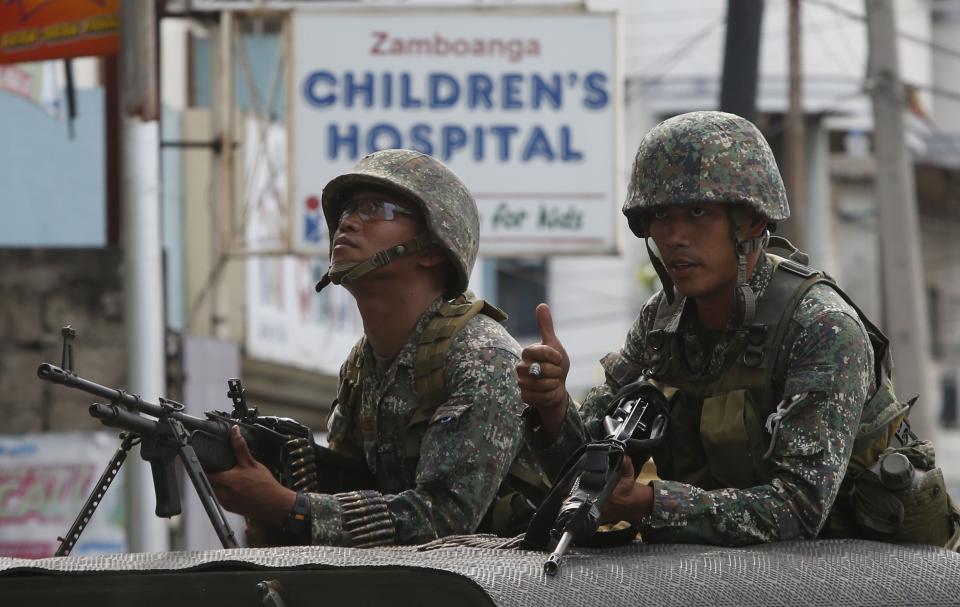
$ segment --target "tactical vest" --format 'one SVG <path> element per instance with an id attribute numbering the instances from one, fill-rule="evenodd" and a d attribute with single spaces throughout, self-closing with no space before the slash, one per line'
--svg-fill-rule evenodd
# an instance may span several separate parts
<path id="1" fill-rule="evenodd" d="M 508 317 L 503 311 L 482 299 L 469 299 L 462 295 L 451 302 L 443 302 L 435 316 L 430 320 L 420 337 L 415 356 L 414 369 L 416 391 L 419 397 L 418 406 L 407 425 L 404 437 L 405 455 L 412 460 L 419 460 L 421 443 L 415 428 L 428 424 L 438 413 L 442 413 L 441 406 L 450 398 L 444 380 L 446 355 L 458 333 L 478 314 L 483 314 L 501 323 Z M 514 536 L 525 530 L 526 525 L 550 487 L 549 479 L 538 469 L 535 458 L 524 448 L 512 464 L 478 530 L 504 536 Z M 345 375 L 338 391 L 337 402 L 350 403 L 350 410 L 355 410 L 360 401 L 362 380 L 364 376 L 363 360 L 364 336 L 352 348 L 346 362 Z"/>
<path id="2" fill-rule="evenodd" d="M 866 329 L 874 351 L 875 388 L 865 402 L 844 482 L 823 534 L 839 536 L 858 535 L 862 515 L 854 511 L 853 486 L 889 447 L 911 405 L 898 402 L 893 389 L 889 343 L 885 336 L 829 277 L 795 261 L 767 253 L 774 266 L 771 281 L 760 300 L 751 326 L 739 330 L 725 351 L 721 366 L 711 375 L 697 375 L 688 365 L 679 331 L 684 297 L 669 305 L 661 294 L 657 304 L 656 315 L 645 345 L 652 361 L 647 373 L 671 399 L 671 437 L 655 455 L 659 475 L 710 490 L 724 487 L 745 488 L 767 483 L 773 477 L 769 459 L 775 446 L 777 425 L 795 401 L 782 401 L 789 353 L 784 343 L 791 318 L 804 295 L 816 284 L 825 284 L 837 292 L 856 312 Z M 949 500 L 946 496 L 939 520 L 948 521 Z"/>

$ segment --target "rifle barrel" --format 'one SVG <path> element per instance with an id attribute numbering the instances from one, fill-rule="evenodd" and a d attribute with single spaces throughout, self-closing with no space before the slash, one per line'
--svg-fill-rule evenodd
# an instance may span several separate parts
<path id="1" fill-rule="evenodd" d="M 549 576 L 555 576 L 558 574 L 562 560 L 574 538 L 573 533 L 568 531 L 563 534 L 554 551 L 543 565 L 544 573 Z"/>
<path id="2" fill-rule="evenodd" d="M 105 399 L 115 405 L 122 405 L 127 411 L 121 411 L 118 407 L 115 414 L 101 409 L 95 409 L 99 414 L 95 413 L 94 407 L 110 407 L 106 405 L 95 405 L 90 408 L 90 414 L 99 419 L 106 425 L 124 428 L 138 432 L 132 427 L 138 423 L 119 413 L 128 413 L 130 417 L 139 417 L 136 412 L 144 413 L 159 419 L 165 412 L 161 406 L 144 400 L 139 396 L 90 381 L 50 363 L 42 363 L 37 370 L 37 374 L 40 379 L 82 391 Z M 227 436 L 230 426 L 227 422 L 200 418 L 178 411 L 169 414 L 191 431 L 200 430 L 216 435 Z M 139 418 L 148 424 L 152 424 L 153 420 Z M 112 420 L 118 423 L 106 423 Z"/>
<path id="3" fill-rule="evenodd" d="M 130 409 L 134 409 L 159 418 L 163 411 L 159 405 L 143 400 L 139 396 L 95 383 L 49 363 L 43 363 L 38 367 L 37 374 L 40 379 L 47 381 L 64 385 L 68 387 L 81 390 L 108 400 L 113 403 L 121 404 Z"/>

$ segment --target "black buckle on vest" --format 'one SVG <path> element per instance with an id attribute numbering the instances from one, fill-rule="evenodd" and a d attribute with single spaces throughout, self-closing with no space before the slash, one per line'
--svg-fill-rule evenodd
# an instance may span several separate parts
<path id="1" fill-rule="evenodd" d="M 805 279 L 815 276 L 818 272 L 811 268 L 790 259 L 783 259 L 777 267 Z"/>
<path id="2" fill-rule="evenodd" d="M 746 366 L 756 368 L 762 364 L 764 356 L 764 350 L 763 346 L 766 338 L 767 328 L 766 324 L 752 324 L 747 331 L 747 342 L 742 358 L 743 362 Z"/>
<path id="3" fill-rule="evenodd" d="M 649 332 L 646 339 L 648 347 L 655 351 L 659 351 L 663 348 L 665 341 L 664 331 L 662 329 Z"/>
<path id="4" fill-rule="evenodd" d="M 764 351 L 761 346 L 748 345 L 745 349 L 742 358 L 744 364 L 749 367 L 756 368 L 760 366 L 763 360 Z"/>
<path id="5" fill-rule="evenodd" d="M 748 343 L 759 346 L 763 344 L 765 340 L 767 331 L 767 325 L 763 324 L 755 323 L 748 328 L 747 339 Z"/>

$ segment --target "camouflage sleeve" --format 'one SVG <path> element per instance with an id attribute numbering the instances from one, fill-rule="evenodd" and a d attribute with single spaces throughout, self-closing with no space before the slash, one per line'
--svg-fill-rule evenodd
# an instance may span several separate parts
<path id="1" fill-rule="evenodd" d="M 654 499 L 652 515 L 643 522 L 642 533 L 645 541 L 731 545 L 816 537 L 825 522 L 848 465 L 864 401 L 873 384 L 873 355 L 868 336 L 855 313 L 831 289 L 815 287 L 803 300 L 794 318 L 785 343 L 790 344 L 784 399 L 774 414 L 770 456 L 773 472 L 770 483 L 745 489 L 704 490 L 674 481 L 653 481 Z"/>
<path id="2" fill-rule="evenodd" d="M 448 367 L 447 384 L 451 396 L 433 415 L 422 439 L 415 488 L 384 497 L 396 525 L 396 542 L 402 544 L 420 543 L 448 535 L 470 533 L 476 530 L 522 446 L 520 411 L 522 407 L 514 370 L 519 358 L 516 352 L 498 347 L 486 347 L 469 352 L 457 365 Z"/>

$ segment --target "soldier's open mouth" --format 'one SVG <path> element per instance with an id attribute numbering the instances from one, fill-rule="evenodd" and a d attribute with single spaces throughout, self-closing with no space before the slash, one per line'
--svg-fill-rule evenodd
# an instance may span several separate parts
<path id="1" fill-rule="evenodd" d="M 670 274 L 675 277 L 683 277 L 695 271 L 699 266 L 699 264 L 688 262 L 670 262 L 667 267 Z"/>

